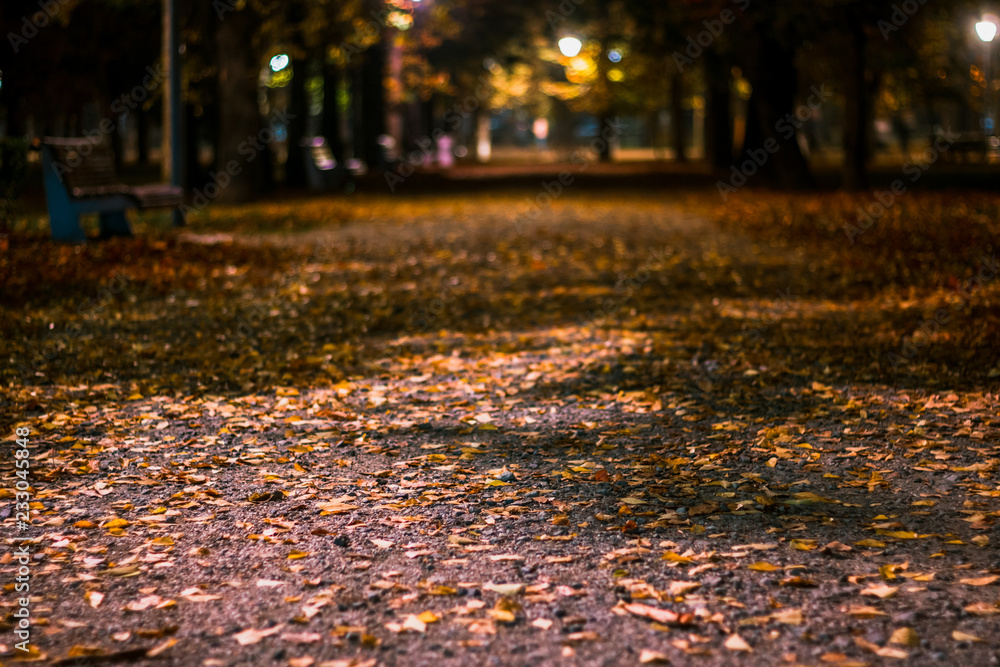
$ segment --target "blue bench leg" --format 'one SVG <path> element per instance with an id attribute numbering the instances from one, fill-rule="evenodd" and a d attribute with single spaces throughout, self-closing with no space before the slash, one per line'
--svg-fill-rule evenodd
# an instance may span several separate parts
<path id="1" fill-rule="evenodd" d="M 106 238 L 114 236 L 132 236 L 132 232 L 124 211 L 112 211 L 100 213 L 100 234 L 101 238 Z"/>
<path id="2" fill-rule="evenodd" d="M 53 202 L 51 197 L 48 203 L 49 210 L 50 226 L 53 240 L 58 242 L 81 243 L 86 241 L 86 236 L 80 223 L 77 211 L 69 202 Z"/>

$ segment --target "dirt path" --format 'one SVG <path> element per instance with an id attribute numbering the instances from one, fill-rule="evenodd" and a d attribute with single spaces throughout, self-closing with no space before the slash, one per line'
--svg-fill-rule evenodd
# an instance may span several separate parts
<path id="1" fill-rule="evenodd" d="M 79 323 L 81 330 L 32 367 L 36 383 L 9 374 L 2 394 L 5 438 L 21 425 L 30 431 L 33 526 L 18 534 L 12 492 L 4 492 L 4 537 L 31 536 L 31 641 L 39 660 L 63 664 L 250 665 L 723 665 L 994 664 L 998 663 L 997 399 L 988 389 L 892 381 L 870 368 L 879 294 L 847 297 L 823 280 L 816 253 L 760 241 L 726 230 L 659 196 L 567 196 L 525 223 L 526 193 L 480 199 L 418 198 L 394 205 L 363 201 L 357 220 L 282 241 L 131 240 L 84 248 L 79 268 L 40 267 L 64 276 L 69 298 L 25 281 L 11 295 L 2 353 L 13 359 L 44 347 L 44 321 Z M 95 314 L 78 305 L 120 269 L 127 286 Z M 5 617 L 4 660 L 17 656 L 13 616 Z M 0 462 L 6 489 L 17 481 L 12 457 Z M 13 585 L 18 562 L 6 555 L 0 573 Z M 19 601 L 8 585 L 2 603 L 13 613 Z M 27 257 L 9 270 L 31 271 Z"/>

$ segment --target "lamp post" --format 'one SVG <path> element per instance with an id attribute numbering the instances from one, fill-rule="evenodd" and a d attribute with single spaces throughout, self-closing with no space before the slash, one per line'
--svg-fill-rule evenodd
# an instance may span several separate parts
<path id="1" fill-rule="evenodd" d="M 983 126 L 988 136 L 993 137 L 994 129 L 991 88 L 991 44 L 996 36 L 998 28 L 995 15 L 984 15 L 981 21 L 975 23 L 975 30 L 978 37 L 984 44 L 984 66 L 985 88 L 984 111 L 985 116 Z"/>
<path id="2" fill-rule="evenodd" d="M 163 124 L 164 128 L 162 145 L 163 159 L 163 176 L 168 179 L 172 185 L 182 187 L 184 178 L 183 149 L 183 135 L 181 107 L 181 67 L 180 63 L 176 5 L 175 0 L 164 0 L 162 10 L 163 31 L 162 50 L 163 65 L 167 72 L 167 84 L 163 92 Z M 185 224 L 183 215 L 178 208 L 172 215 L 173 225 L 178 226 Z"/>

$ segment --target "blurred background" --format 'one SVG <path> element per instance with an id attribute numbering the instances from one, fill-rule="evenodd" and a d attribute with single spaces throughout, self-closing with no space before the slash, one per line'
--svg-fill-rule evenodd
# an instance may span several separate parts
<path id="1" fill-rule="evenodd" d="M 190 191 L 220 180 L 219 173 L 235 160 L 240 169 L 216 200 L 235 204 L 279 188 L 325 187 L 352 192 L 357 180 L 320 178 L 324 171 L 386 179 L 390 186 L 417 171 L 432 173 L 475 167 L 600 162 L 684 163 L 730 182 L 754 160 L 754 178 L 785 187 L 809 187 L 820 179 L 848 190 L 867 186 L 871 170 L 918 160 L 969 164 L 989 170 L 996 147 L 993 122 L 1000 80 L 994 58 L 997 19 L 983 3 L 962 1 L 746 0 L 553 0 L 541 3 L 512 0 L 165 0 L 5 0 L 0 7 L 0 135 L 5 147 L 4 181 L 15 182 L 19 147 L 45 136 L 86 136 L 112 144 L 118 169 L 127 178 L 170 178 L 170 109 L 177 113 L 175 153 L 182 166 L 175 178 Z M 176 21 L 177 100 L 169 95 L 170 16 Z M 759 159 L 769 139 L 780 148 Z M 26 169 L 39 158 L 29 151 Z"/>

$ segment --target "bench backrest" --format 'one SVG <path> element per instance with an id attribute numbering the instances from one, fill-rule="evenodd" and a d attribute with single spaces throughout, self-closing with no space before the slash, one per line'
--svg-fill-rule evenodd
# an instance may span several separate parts
<path id="1" fill-rule="evenodd" d="M 117 176 L 113 151 L 105 142 L 95 144 L 85 138 L 54 138 L 48 137 L 42 142 L 52 153 L 56 171 L 67 190 L 76 197 L 88 192 L 106 190 L 117 190 L 123 188 Z"/>

